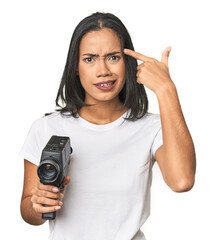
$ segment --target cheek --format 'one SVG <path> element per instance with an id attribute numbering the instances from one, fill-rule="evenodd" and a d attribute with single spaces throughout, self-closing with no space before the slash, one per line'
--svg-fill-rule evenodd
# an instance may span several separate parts
<path id="1" fill-rule="evenodd" d="M 87 71 L 83 64 L 79 64 L 78 69 L 78 71 L 80 78 L 87 75 Z"/>
<path id="2" fill-rule="evenodd" d="M 117 74 L 121 77 L 119 78 L 125 79 L 125 65 L 126 64 L 122 63 L 117 67 Z"/>
<path id="3" fill-rule="evenodd" d="M 83 66 L 83 64 L 79 64 L 78 68 L 78 72 L 80 79 L 80 81 L 83 87 L 84 87 L 89 80 L 91 73 L 90 75 L 90 70 L 87 70 L 87 67 Z"/>

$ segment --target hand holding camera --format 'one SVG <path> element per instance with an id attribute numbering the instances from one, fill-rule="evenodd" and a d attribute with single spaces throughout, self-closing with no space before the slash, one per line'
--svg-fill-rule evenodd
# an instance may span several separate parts
<path id="1" fill-rule="evenodd" d="M 70 177 L 68 176 L 66 177 L 65 177 L 62 183 L 62 184 L 64 188 L 60 190 L 60 193 L 58 188 L 52 185 L 45 185 L 41 183 L 37 183 L 39 184 L 33 189 L 32 194 L 31 201 L 33 205 L 33 209 L 39 214 L 51 213 L 61 209 L 61 208 L 63 204 L 64 190 L 65 192 L 66 187 L 70 182 Z"/>
<path id="2" fill-rule="evenodd" d="M 32 201 L 34 210 L 38 213 L 42 213 L 42 219 L 54 220 L 56 217 L 56 211 L 60 209 L 63 204 L 62 200 L 63 198 L 64 187 L 70 182 L 70 177 L 66 177 L 67 172 L 70 162 L 70 156 L 72 152 L 72 149 L 70 145 L 70 138 L 68 137 L 52 136 L 46 145 L 42 152 L 40 163 L 37 170 L 38 175 L 40 182 L 33 191 L 31 201 Z"/>

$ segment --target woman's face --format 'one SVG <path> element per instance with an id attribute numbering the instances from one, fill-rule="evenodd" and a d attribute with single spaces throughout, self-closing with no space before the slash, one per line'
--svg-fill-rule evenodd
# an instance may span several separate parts
<path id="1" fill-rule="evenodd" d="M 125 83 L 125 66 L 121 50 L 121 44 L 119 38 L 113 30 L 106 28 L 101 29 L 103 30 L 96 31 L 92 31 L 84 35 L 80 43 L 79 52 L 78 72 L 80 79 L 82 85 L 86 93 L 85 98 L 85 102 L 88 104 L 96 104 L 100 102 L 111 101 L 115 101 L 119 102 L 119 94 L 123 87 Z"/>

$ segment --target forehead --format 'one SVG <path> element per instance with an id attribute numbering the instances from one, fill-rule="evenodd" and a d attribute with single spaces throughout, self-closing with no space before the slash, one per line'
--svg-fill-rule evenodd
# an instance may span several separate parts
<path id="1" fill-rule="evenodd" d="M 85 52 L 88 53 L 93 53 L 101 55 L 102 53 L 102 55 L 108 52 L 117 51 L 121 51 L 121 45 L 120 40 L 115 31 L 112 30 L 107 28 L 104 28 L 104 29 L 96 31 L 93 31 L 89 32 L 83 36 L 82 40 L 81 40 L 79 49 L 81 54 Z"/>

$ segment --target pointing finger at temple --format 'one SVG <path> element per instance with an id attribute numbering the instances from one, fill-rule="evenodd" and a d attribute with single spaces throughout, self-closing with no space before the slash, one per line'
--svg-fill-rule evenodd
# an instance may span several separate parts
<path id="1" fill-rule="evenodd" d="M 171 47 L 167 47 L 162 54 L 161 62 L 164 63 L 168 68 L 168 60 L 171 49 Z"/>
<path id="2" fill-rule="evenodd" d="M 140 60 L 144 62 L 147 61 L 152 61 L 153 59 L 142 54 L 129 49 L 124 49 L 124 54 L 128 55 L 138 60 Z"/>

